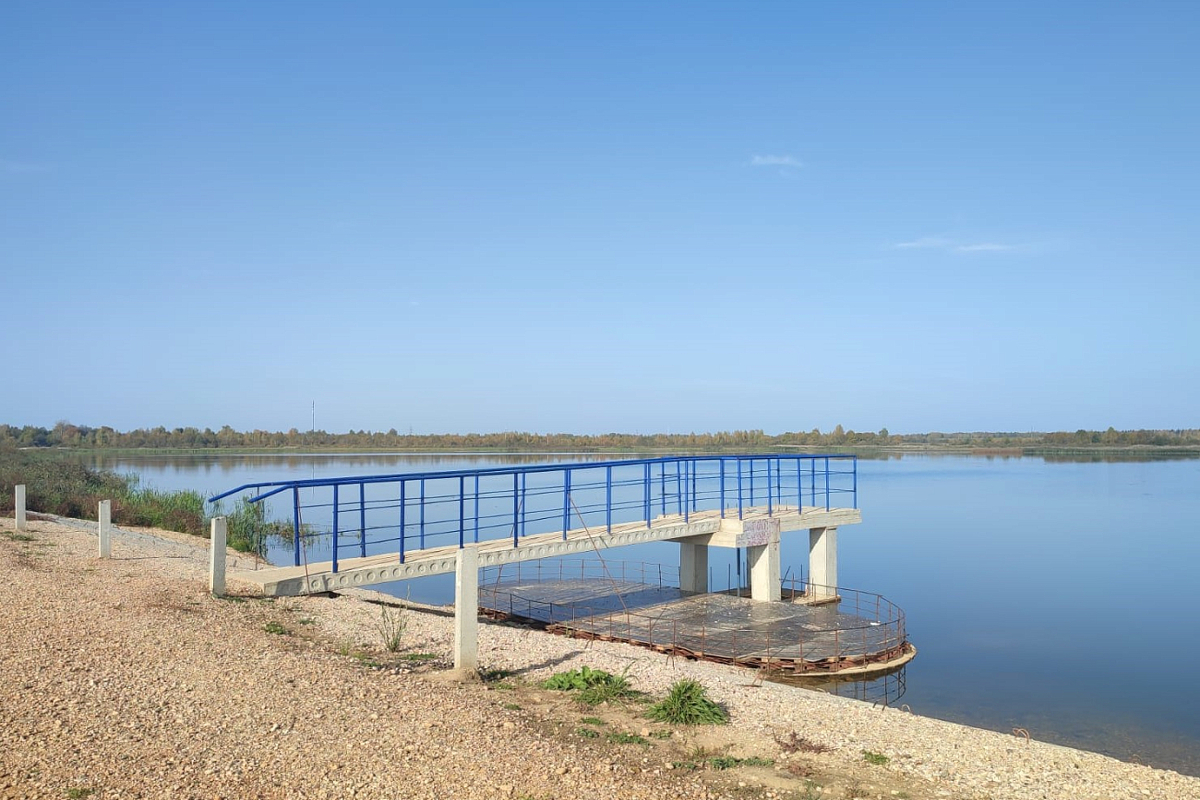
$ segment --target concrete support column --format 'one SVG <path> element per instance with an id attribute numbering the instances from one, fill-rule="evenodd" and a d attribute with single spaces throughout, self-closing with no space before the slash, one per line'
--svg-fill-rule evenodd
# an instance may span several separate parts
<path id="1" fill-rule="evenodd" d="M 210 572 L 209 579 L 210 591 L 213 596 L 220 597 L 225 595 L 226 587 L 226 558 L 227 536 L 227 520 L 224 516 L 211 519 L 210 542 Z"/>
<path id="2" fill-rule="evenodd" d="M 775 602 L 780 600 L 782 595 L 780 544 L 778 534 L 765 545 L 747 547 L 751 587 L 751 600 L 763 602 Z"/>
<path id="3" fill-rule="evenodd" d="M 810 528 L 809 567 L 809 596 L 835 598 L 838 579 L 837 570 L 837 528 L 833 526 L 822 528 Z"/>
<path id="4" fill-rule="evenodd" d="M 680 542 L 680 589 L 685 592 L 708 593 L 708 546 L 703 544 L 693 544 L 685 542 Z"/>
<path id="5" fill-rule="evenodd" d="M 456 562 L 454 667 L 461 679 L 473 675 L 478 667 L 478 619 L 479 597 L 479 568 L 478 545 L 470 544 L 459 549 Z"/>
<path id="6" fill-rule="evenodd" d="M 14 489 L 15 519 L 15 527 L 17 531 L 23 531 L 27 528 L 26 507 L 26 487 L 23 483 L 22 485 L 16 485 Z"/>
<path id="7" fill-rule="evenodd" d="M 111 558 L 111 500 L 100 500 L 98 506 L 98 539 L 99 541 L 98 552 L 100 558 Z"/>

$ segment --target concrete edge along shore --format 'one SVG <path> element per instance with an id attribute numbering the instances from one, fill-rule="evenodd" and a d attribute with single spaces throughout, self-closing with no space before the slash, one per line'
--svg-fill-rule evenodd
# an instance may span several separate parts
<path id="1" fill-rule="evenodd" d="M 0 557 L 9 573 L 0 602 L 7 647 L 0 661 L 0 700 L 10 721 L 0 729 L 0 797 L 529 797 L 803 797 L 1112 798 L 1117 797 L 1200 798 L 1200 779 L 1038 741 L 949 723 L 867 703 L 760 681 L 752 671 L 665 656 L 619 643 L 578 641 L 520 627 L 483 623 L 479 633 L 479 665 L 490 672 L 508 674 L 510 689 L 445 681 L 453 640 L 453 618 L 438 610 L 405 612 L 404 653 L 421 656 L 416 669 L 363 669 L 363 651 L 377 641 L 378 595 L 358 589 L 337 597 L 300 597 L 256 602 L 214 600 L 207 592 L 208 549 L 205 540 L 161 531 L 112 529 L 111 558 L 99 559 L 96 523 L 32 519 L 19 535 L 11 519 L 0 520 Z M 680 730 L 640 747 L 582 738 L 575 731 L 579 712 L 534 685 L 555 672 L 585 666 L 626 674 L 637 689 L 661 696 L 678 678 L 696 678 L 733 716 L 730 726 L 709 730 Z M 678 768 L 687 751 L 773 761 L 775 766 L 719 772 Z M 619 709 L 600 713 L 609 729 L 646 724 Z M 819 754 L 788 753 L 782 744 L 791 738 L 829 749 Z M 253 560 L 229 550 L 230 569 L 254 568 Z"/>

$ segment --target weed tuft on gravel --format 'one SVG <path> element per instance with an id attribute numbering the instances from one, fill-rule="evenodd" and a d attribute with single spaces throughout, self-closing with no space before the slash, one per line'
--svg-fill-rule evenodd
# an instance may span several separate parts
<path id="1" fill-rule="evenodd" d="M 666 698 L 650 707 L 647 714 L 651 719 L 676 725 L 721 724 L 729 723 L 729 716 L 727 711 L 707 697 L 706 689 L 697 681 L 689 679 L 682 679 L 673 684 Z"/>
<path id="2" fill-rule="evenodd" d="M 378 618 L 375 622 L 375 627 L 381 638 L 384 648 L 389 652 L 397 652 L 400 648 L 408 624 L 403 607 L 393 607 L 386 605 L 380 605 L 380 613 Z"/>
<path id="3" fill-rule="evenodd" d="M 540 684 L 542 688 L 557 691 L 570 691 L 577 692 L 577 699 L 582 705 L 593 706 L 613 702 L 620 702 L 638 697 L 639 693 L 633 689 L 625 675 L 617 675 L 601 670 L 597 670 L 584 666 L 579 669 L 557 673 Z"/>

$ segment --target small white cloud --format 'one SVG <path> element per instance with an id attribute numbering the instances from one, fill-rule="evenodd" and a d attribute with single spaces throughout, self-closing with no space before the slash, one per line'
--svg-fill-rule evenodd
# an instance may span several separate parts
<path id="1" fill-rule="evenodd" d="M 783 167 L 800 168 L 804 166 L 803 162 L 790 155 L 754 155 L 750 161 L 750 165 L 755 166 L 776 166 Z"/>
<path id="2" fill-rule="evenodd" d="M 960 244 L 952 238 L 931 236 L 898 243 L 891 245 L 892 249 L 925 249 L 940 250 L 959 253 L 996 252 L 1015 250 L 1017 246 L 991 242 Z"/>
<path id="3" fill-rule="evenodd" d="M 1011 250 L 1014 246 L 996 243 L 978 243 L 980 244 L 962 245 L 953 248 L 958 252 L 995 252 Z"/>
<path id="4" fill-rule="evenodd" d="M 892 246 L 896 249 L 943 249 L 953 245 L 952 240 L 940 237 L 924 237 L 909 241 L 897 243 Z"/>

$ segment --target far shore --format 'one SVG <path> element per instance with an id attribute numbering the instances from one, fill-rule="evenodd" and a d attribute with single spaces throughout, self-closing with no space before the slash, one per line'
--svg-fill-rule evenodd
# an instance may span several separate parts
<path id="1" fill-rule="evenodd" d="M 239 447 L 143 447 L 129 448 L 49 447 L 21 447 L 24 452 L 55 454 L 90 454 L 114 456 L 163 455 L 307 455 L 490 456 L 612 456 L 687 455 L 696 456 L 734 454 L 776 455 L 803 454 L 829 455 L 844 454 L 870 458 L 882 458 L 908 454 L 931 455 L 1023 457 L 1068 456 L 1106 456 L 1115 460 L 1163 457 L 1200 458 L 1200 446 L 1153 445 L 1052 447 L 1042 446 L 973 446 L 908 444 L 902 445 L 807 446 L 779 445 L 763 448 L 690 449 L 680 448 L 624 449 L 619 448 L 573 449 L 445 448 L 420 448 L 324 446 L 303 445 L 251 448 Z"/>

